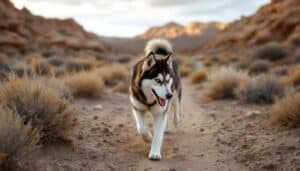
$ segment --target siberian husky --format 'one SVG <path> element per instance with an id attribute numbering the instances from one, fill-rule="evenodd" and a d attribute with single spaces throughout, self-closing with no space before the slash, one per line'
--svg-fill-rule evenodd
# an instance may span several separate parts
<path id="1" fill-rule="evenodd" d="M 182 91 L 180 77 L 178 72 L 177 65 L 173 59 L 173 49 L 171 44 L 166 39 L 153 39 L 146 43 L 145 52 L 145 56 L 134 64 L 131 74 L 129 92 L 130 90 L 130 100 L 134 117 L 136 122 L 137 128 L 144 141 L 151 142 L 151 147 L 149 155 L 149 159 L 154 160 L 161 160 L 161 147 L 165 130 L 167 126 L 169 114 L 174 114 L 173 121 L 176 126 L 180 121 L 180 117 L 179 112 L 180 112 L 179 105 Z M 152 114 L 154 122 L 153 135 L 148 129 L 148 124 L 146 118 L 146 113 L 150 112 Z"/>

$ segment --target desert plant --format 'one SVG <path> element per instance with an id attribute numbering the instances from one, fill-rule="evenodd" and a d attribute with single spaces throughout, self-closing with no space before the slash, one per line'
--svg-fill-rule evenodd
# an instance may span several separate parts
<path id="1" fill-rule="evenodd" d="M 83 58 L 78 58 L 74 60 L 76 63 L 80 65 L 83 70 L 92 70 L 90 69 L 94 68 L 95 61 L 91 60 L 93 59 Z"/>
<path id="2" fill-rule="evenodd" d="M 287 48 L 284 47 L 280 44 L 276 42 L 271 42 L 264 45 L 257 47 L 253 52 L 253 56 L 254 58 L 263 59 L 267 60 L 274 61 L 282 59 L 287 56 L 288 52 Z"/>
<path id="3" fill-rule="evenodd" d="M 259 75 L 261 76 L 253 77 L 242 82 L 239 87 L 237 91 L 237 94 L 242 101 L 253 103 L 272 103 L 275 99 L 276 97 L 280 97 L 284 95 L 284 91 L 285 91 L 283 84 L 279 81 L 273 77 L 268 75 Z"/>
<path id="4" fill-rule="evenodd" d="M 188 77 L 186 76 L 190 75 L 190 73 L 194 70 L 190 69 L 192 68 L 186 65 L 180 65 L 179 68 L 179 72 L 182 77 Z"/>
<path id="5" fill-rule="evenodd" d="M 208 77 L 208 81 L 206 87 L 206 93 L 210 98 L 214 99 L 231 98 L 235 97 L 235 90 L 239 85 L 241 81 L 248 78 L 247 74 L 232 67 L 223 67 L 219 69 L 212 72 Z"/>
<path id="6" fill-rule="evenodd" d="M 72 93 L 75 97 L 84 97 L 89 98 L 98 97 L 103 91 L 104 85 L 103 81 L 100 76 L 95 73 L 97 72 L 93 72 L 83 71 L 66 77 L 65 80 L 66 85 L 69 87 Z"/>
<path id="7" fill-rule="evenodd" d="M 19 78 L 13 75 L 9 77 L 9 80 L 0 86 L 0 102 L 5 109 L 11 110 L 19 115 L 24 119 L 24 123 L 26 124 L 30 122 L 33 126 L 33 128 L 40 127 L 41 129 L 41 143 L 46 143 L 54 141 L 59 139 L 66 140 L 68 133 L 75 125 L 77 120 L 74 114 L 74 111 L 67 100 L 60 97 L 59 91 L 56 90 L 45 85 L 43 80 L 39 78 L 29 78 L 27 77 Z"/>
<path id="8" fill-rule="evenodd" d="M 127 69 L 124 67 L 120 65 L 111 65 L 113 66 L 109 66 L 103 67 L 101 68 L 97 71 L 102 78 L 103 78 L 105 85 L 109 86 L 113 86 L 117 84 L 118 82 L 123 81 L 123 82 L 127 81 L 128 73 L 129 73 Z"/>
<path id="9" fill-rule="evenodd" d="M 34 150 L 38 147 L 37 143 L 38 143 L 40 136 L 39 132 L 39 128 L 32 128 L 31 124 L 24 125 L 20 115 L 16 114 L 9 110 L 4 111 L 1 107 L 0 112 L 0 170 L 4 171 L 15 170 L 19 170 L 24 169 L 24 164 L 23 160 Z"/>
<path id="10" fill-rule="evenodd" d="M 251 75 L 257 75 L 262 73 L 266 73 L 269 72 L 269 71 L 271 67 L 271 63 L 269 61 L 263 60 L 257 60 L 248 67 L 248 73 Z"/>
<path id="11" fill-rule="evenodd" d="M 113 85 L 112 91 L 115 92 L 119 92 L 124 93 L 128 92 L 128 84 L 126 84 L 123 82 L 118 82 L 114 87 Z"/>
<path id="12" fill-rule="evenodd" d="M 53 65 L 51 66 L 59 67 L 63 65 L 64 63 L 65 62 L 61 59 L 57 57 L 50 57 L 48 60 L 49 64 Z"/>
<path id="13" fill-rule="evenodd" d="M 37 60 L 33 60 L 31 64 L 32 68 L 32 72 L 33 70 L 35 74 L 42 75 L 50 74 L 51 72 L 51 66 L 49 64 L 47 60 L 43 59 L 35 59 Z"/>
<path id="14" fill-rule="evenodd" d="M 189 77 L 189 82 L 192 84 L 196 84 L 201 82 L 205 80 L 207 76 L 206 71 L 202 70 L 198 70 L 198 71 L 192 73 Z"/>
<path id="15" fill-rule="evenodd" d="M 284 79 L 284 82 L 289 85 L 297 86 L 300 85 L 300 65 L 295 66 L 297 67 L 292 68 L 290 72 L 288 74 Z"/>
<path id="16" fill-rule="evenodd" d="M 278 101 L 272 106 L 271 111 L 271 123 L 274 124 L 289 128 L 295 127 L 299 127 L 300 125 L 300 93 L 296 93 L 296 94 L 285 97 L 285 98 Z"/>

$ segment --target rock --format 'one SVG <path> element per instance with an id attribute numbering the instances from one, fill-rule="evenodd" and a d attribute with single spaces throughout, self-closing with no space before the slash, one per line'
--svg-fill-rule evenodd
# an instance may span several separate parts
<path id="1" fill-rule="evenodd" d="M 96 105 L 92 108 L 95 110 L 102 110 L 103 108 L 103 106 L 101 105 Z"/>
<path id="2" fill-rule="evenodd" d="M 251 111 L 249 111 L 244 115 L 248 118 L 252 118 L 251 119 L 257 118 L 256 117 L 261 115 L 262 114 L 261 111 L 255 110 Z"/>

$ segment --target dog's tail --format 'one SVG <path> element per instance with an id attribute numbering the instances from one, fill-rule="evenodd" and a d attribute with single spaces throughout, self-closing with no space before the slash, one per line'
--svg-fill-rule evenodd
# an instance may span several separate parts
<path id="1" fill-rule="evenodd" d="M 147 42 L 145 49 L 145 55 L 148 56 L 152 51 L 155 54 L 163 55 L 166 56 L 173 53 L 173 48 L 171 44 L 168 40 L 160 38 L 156 38 Z"/>

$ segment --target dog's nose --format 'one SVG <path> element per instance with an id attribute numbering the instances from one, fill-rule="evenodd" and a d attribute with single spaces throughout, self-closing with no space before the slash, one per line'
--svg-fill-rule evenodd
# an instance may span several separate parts
<path id="1" fill-rule="evenodd" d="M 171 93 L 167 93 L 169 94 L 166 94 L 166 98 L 169 99 L 171 99 L 173 95 Z"/>

